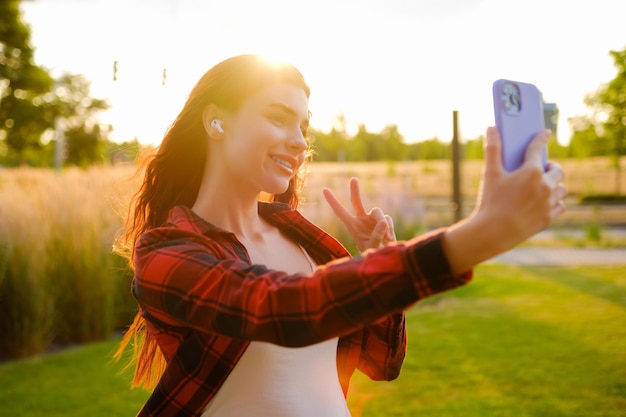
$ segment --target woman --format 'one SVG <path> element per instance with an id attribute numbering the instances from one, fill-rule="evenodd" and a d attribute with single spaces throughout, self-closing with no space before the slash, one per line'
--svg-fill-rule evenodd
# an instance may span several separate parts
<path id="1" fill-rule="evenodd" d="M 351 181 L 351 200 L 355 215 L 351 215 L 328 189 L 323 191 L 327 201 L 354 238 L 362 254 L 353 259 L 339 243 L 296 212 L 302 179 L 300 172 L 307 155 L 306 133 L 309 122 L 309 89 L 299 71 L 290 65 L 271 63 L 251 54 L 229 58 L 209 70 L 192 90 L 182 110 L 166 134 L 155 156 L 146 165 L 143 183 L 133 202 L 121 243 L 136 268 L 131 290 L 139 305 L 139 313 L 123 341 L 117 356 L 134 337 L 137 362 L 134 383 L 156 388 L 138 415 L 145 416 L 349 416 L 345 398 L 351 376 L 357 367 L 374 380 L 391 380 L 398 377 L 407 345 L 403 311 L 422 298 L 468 283 L 475 265 L 509 249 L 549 225 L 563 210 L 563 171 L 553 163 L 545 173 L 541 163 L 541 150 L 550 132 L 542 132 L 530 145 L 524 167 L 513 173 L 505 172 L 499 159 L 499 134 L 493 127 L 487 130 L 485 170 L 481 194 L 473 214 L 462 222 L 404 242 L 395 242 L 392 220 L 376 208 L 367 214 L 360 200 L 357 180 Z"/>

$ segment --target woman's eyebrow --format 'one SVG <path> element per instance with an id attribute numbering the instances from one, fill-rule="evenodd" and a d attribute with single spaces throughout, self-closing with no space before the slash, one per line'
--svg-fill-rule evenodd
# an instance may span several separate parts
<path id="1" fill-rule="evenodd" d="M 272 108 L 276 108 L 281 110 L 295 117 L 299 117 L 298 113 L 289 105 L 284 103 L 270 103 L 268 107 Z M 311 112 L 307 110 L 306 120 L 310 119 Z"/>

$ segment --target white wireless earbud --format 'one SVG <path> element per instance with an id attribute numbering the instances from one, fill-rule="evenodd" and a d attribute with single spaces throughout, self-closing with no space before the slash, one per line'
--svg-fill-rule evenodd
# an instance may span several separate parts
<path id="1" fill-rule="evenodd" d="M 217 119 L 215 119 L 211 121 L 211 126 L 215 129 L 220 133 L 223 134 L 224 132 L 224 131 L 221 125 L 221 121 Z"/>

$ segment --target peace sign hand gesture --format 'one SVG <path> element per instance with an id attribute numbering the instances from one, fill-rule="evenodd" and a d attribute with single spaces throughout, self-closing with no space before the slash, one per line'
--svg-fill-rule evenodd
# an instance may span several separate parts
<path id="1" fill-rule="evenodd" d="M 358 178 L 351 178 L 350 183 L 350 199 L 354 214 L 350 214 L 329 188 L 323 188 L 323 195 L 333 211 L 345 226 L 353 238 L 360 252 L 370 249 L 380 248 L 396 242 L 393 220 L 389 215 L 385 215 L 381 209 L 376 207 L 367 212 L 364 207 L 361 198 L 359 183 Z"/>

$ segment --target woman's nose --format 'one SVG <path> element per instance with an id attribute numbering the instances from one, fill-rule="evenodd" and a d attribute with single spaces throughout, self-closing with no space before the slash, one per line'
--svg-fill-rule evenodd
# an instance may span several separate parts
<path id="1" fill-rule="evenodd" d="M 288 144 L 290 148 L 298 152 L 298 153 L 306 151 L 308 147 L 308 144 L 305 137 L 303 132 L 298 128 L 294 134 L 290 135 L 289 143 Z"/>

